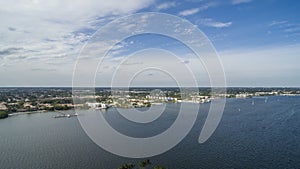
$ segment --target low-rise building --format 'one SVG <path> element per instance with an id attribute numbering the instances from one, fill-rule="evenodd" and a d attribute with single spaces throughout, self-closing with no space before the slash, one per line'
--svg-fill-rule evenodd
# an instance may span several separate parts
<path id="1" fill-rule="evenodd" d="M 8 110 L 8 109 L 5 102 L 1 102 L 3 103 L 0 103 L 0 110 L 4 111 Z"/>

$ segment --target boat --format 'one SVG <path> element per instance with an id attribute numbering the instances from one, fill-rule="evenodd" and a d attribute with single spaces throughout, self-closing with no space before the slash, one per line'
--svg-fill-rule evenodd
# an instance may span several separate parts
<path id="1" fill-rule="evenodd" d="M 72 114 L 66 114 L 62 112 L 58 111 L 55 111 L 61 114 L 60 115 L 56 115 L 52 117 L 55 118 L 61 118 L 65 117 L 70 118 L 71 117 L 78 116 L 78 113 Z"/>

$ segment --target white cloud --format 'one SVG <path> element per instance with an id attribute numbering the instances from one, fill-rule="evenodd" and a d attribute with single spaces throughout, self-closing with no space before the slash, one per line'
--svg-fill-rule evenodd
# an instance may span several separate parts
<path id="1" fill-rule="evenodd" d="M 244 3 L 248 3 L 252 1 L 253 0 L 232 0 L 232 4 L 235 5 Z"/>
<path id="2" fill-rule="evenodd" d="M 178 16 L 179 15 L 182 16 L 186 16 L 193 15 L 199 12 L 201 10 L 198 8 L 192 8 L 194 9 L 190 9 L 179 12 Z"/>
<path id="3" fill-rule="evenodd" d="M 160 4 L 156 6 L 156 9 L 159 10 L 164 10 L 169 8 L 174 7 L 176 6 L 176 2 L 167 2 Z"/>
<path id="4" fill-rule="evenodd" d="M 273 21 L 268 25 L 270 26 L 274 26 L 283 25 L 287 23 L 287 21 Z"/>
<path id="5" fill-rule="evenodd" d="M 300 32 L 300 25 L 296 25 L 298 26 L 292 26 L 288 28 L 284 29 L 284 33 L 285 32 L 289 33 Z"/>
<path id="6" fill-rule="evenodd" d="M 14 1 L 1 1 L 0 4 L 2 12 L 10 12 L 16 14 L 23 14 L 29 17 L 33 17 L 52 20 L 57 19 L 60 21 L 65 21 L 69 22 L 80 21 L 93 17 L 98 16 L 104 16 L 108 14 L 113 14 L 117 15 L 120 14 L 124 14 L 135 11 L 141 8 L 148 6 L 152 1 L 148 0 L 123 0 L 121 4 L 120 1 L 116 0 L 107 1 L 103 0 L 92 0 L 82 1 L 66 0 L 62 1 L 58 0 L 47 1 L 37 0 L 16 0 Z"/>
<path id="7" fill-rule="evenodd" d="M 279 21 L 275 20 L 276 21 L 273 21 L 267 25 L 270 30 L 268 30 L 268 34 L 272 34 L 273 32 L 275 33 L 279 32 L 283 34 L 284 34 L 285 37 L 298 37 L 300 33 L 300 24 L 298 23 L 294 23 L 284 20 Z"/>
<path id="8" fill-rule="evenodd" d="M 126 0 L 121 3 L 117 0 L 106 1 L 102 0 L 77 1 L 69 0 L 62 1 L 58 0 L 44 1 L 36 0 L 17 0 L 13 1 L 0 1 L 0 33 L 2 46 L 14 48 L 23 48 L 24 50 L 20 53 L 15 52 L 15 58 L 23 58 L 19 55 L 28 55 L 29 58 L 36 57 L 34 58 L 44 57 L 51 58 L 52 55 L 55 56 L 61 55 L 61 53 L 67 53 L 71 56 L 73 56 L 79 51 L 81 46 L 98 27 L 98 22 L 105 22 L 112 18 L 105 16 L 114 16 L 128 14 L 143 8 L 151 4 L 154 0 Z"/>
<path id="9" fill-rule="evenodd" d="M 222 22 L 214 21 L 213 19 L 209 18 L 204 18 L 206 19 L 202 19 L 198 21 L 200 25 L 201 24 L 209 27 L 221 28 L 228 27 L 232 25 L 232 22 Z"/>
<path id="10" fill-rule="evenodd" d="M 0 85 L 27 85 L 22 80 L 26 79 L 37 85 L 48 82 L 50 83 L 45 85 L 52 85 L 49 79 L 55 79 L 58 75 L 63 79 L 70 79 L 75 60 L 80 50 L 88 38 L 102 25 L 112 20 L 116 17 L 132 13 L 153 4 L 154 0 L 125 0 L 121 2 L 117 0 L 112 0 L 108 1 L 102 0 L 88 0 L 84 1 L 76 0 L 53 0 L 49 1 L 37 0 L 14 0 L 12 1 L 0 1 L 0 35 L 1 39 L 0 54 L 1 67 L 5 66 L 5 72 L 0 72 L 0 76 L 7 80 L 2 82 Z M 8 75 L 18 78 L 18 80 L 4 76 Z M 21 78 L 20 73 L 27 76 Z M 49 71 L 42 70 L 43 66 Z"/>
<path id="11" fill-rule="evenodd" d="M 210 3 L 205 4 L 197 8 L 195 8 L 184 10 L 178 13 L 178 15 L 182 16 L 186 16 L 193 15 L 197 13 L 208 9 L 208 8 L 218 5 L 214 2 L 210 2 Z"/>

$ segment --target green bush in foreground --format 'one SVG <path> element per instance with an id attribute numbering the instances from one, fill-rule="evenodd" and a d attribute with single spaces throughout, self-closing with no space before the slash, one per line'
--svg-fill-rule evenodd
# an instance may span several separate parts
<path id="1" fill-rule="evenodd" d="M 4 112 L 5 111 L 0 111 L 0 119 L 7 118 L 8 117 L 8 113 Z"/>

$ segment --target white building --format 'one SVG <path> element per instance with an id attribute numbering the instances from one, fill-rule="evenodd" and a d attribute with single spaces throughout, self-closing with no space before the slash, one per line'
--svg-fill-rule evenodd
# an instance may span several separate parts
<path id="1" fill-rule="evenodd" d="M 86 103 L 90 108 L 95 109 L 106 109 L 107 107 L 108 106 L 104 103 L 90 103 L 88 102 Z"/>
<path id="2" fill-rule="evenodd" d="M 100 103 L 91 103 L 87 102 L 86 104 L 91 108 L 98 108 L 100 105 Z"/>

